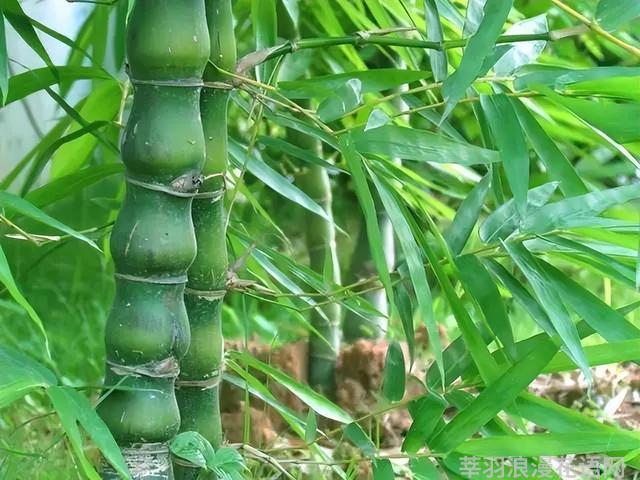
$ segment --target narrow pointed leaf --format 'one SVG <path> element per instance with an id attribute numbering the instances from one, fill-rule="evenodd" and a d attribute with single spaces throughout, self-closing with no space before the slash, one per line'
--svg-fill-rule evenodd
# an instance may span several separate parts
<path id="1" fill-rule="evenodd" d="M 445 233 L 444 236 L 453 254 L 457 255 L 461 253 L 469 238 L 478 219 L 491 184 L 491 175 L 487 174 L 481 180 L 464 199 L 457 211 L 452 223 Z"/>
<path id="2" fill-rule="evenodd" d="M 597 22 L 606 30 L 611 31 L 615 30 L 620 26 L 640 16 L 640 4 L 635 0 L 600 0 L 597 7 L 595 17 Z"/>
<path id="3" fill-rule="evenodd" d="M 516 209 L 521 219 L 526 219 L 527 194 L 529 179 L 529 153 L 519 123 L 513 108 L 507 96 L 503 94 L 489 96 L 481 95 L 481 104 L 490 127 L 496 144 L 502 157 L 502 164 L 506 173 L 508 182 L 514 197 Z"/>
<path id="4" fill-rule="evenodd" d="M 386 356 L 383 375 L 382 393 L 385 398 L 390 401 L 399 401 L 403 398 L 405 390 L 405 378 L 406 374 L 404 356 L 401 346 L 398 342 L 390 342 Z"/>
<path id="5" fill-rule="evenodd" d="M 427 29 L 427 37 L 429 41 L 442 42 L 444 38 L 442 26 L 436 0 L 424 0 Z M 445 51 L 437 51 L 433 50 L 429 52 L 429 57 L 432 71 L 436 82 L 441 82 L 445 80 L 447 76 L 448 63 Z"/>
<path id="6" fill-rule="evenodd" d="M 317 111 L 318 117 L 324 122 L 330 122 L 339 118 L 359 105 L 362 100 L 362 83 L 357 79 L 350 79 L 343 85 L 334 91 L 332 96 L 328 97 L 319 104 Z"/>
<path id="7" fill-rule="evenodd" d="M 391 157 L 406 160 L 424 161 L 442 163 L 452 163 L 464 165 L 473 165 L 493 163 L 500 161 L 498 152 L 451 140 L 434 133 L 423 130 L 389 125 L 378 128 L 354 132 L 352 136 L 355 148 L 361 153 L 368 154 L 387 155 Z"/>
<path id="8" fill-rule="evenodd" d="M 476 31 L 470 39 L 465 49 L 460 65 L 452 75 L 447 78 L 443 87 L 443 94 L 448 104 L 446 112 L 450 112 L 457 102 L 464 97 L 465 92 L 480 73 L 484 60 L 493 49 L 497 38 L 500 34 L 512 6 L 513 0 L 494 0 L 485 2 L 484 9 L 484 16 Z"/>
<path id="9" fill-rule="evenodd" d="M 443 398 L 430 394 L 417 399 L 413 401 L 409 407 L 413 420 L 402 444 L 402 450 L 410 454 L 415 454 L 426 445 L 436 426 L 443 416 L 447 405 Z"/>

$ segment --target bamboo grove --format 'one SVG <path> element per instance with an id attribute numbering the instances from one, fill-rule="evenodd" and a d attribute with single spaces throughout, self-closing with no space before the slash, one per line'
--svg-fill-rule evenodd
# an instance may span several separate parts
<path id="1" fill-rule="evenodd" d="M 635 0 L 79 0 L 53 7 L 49 2 L 0 1 L 0 324 L 0 479 L 240 480 L 244 478 L 418 480 L 496 478 L 564 478 L 568 476 L 613 479 L 640 471 L 639 413 L 640 285 L 638 206 L 640 199 L 640 4 Z M 56 30 L 61 23 L 60 11 L 71 30 Z"/>

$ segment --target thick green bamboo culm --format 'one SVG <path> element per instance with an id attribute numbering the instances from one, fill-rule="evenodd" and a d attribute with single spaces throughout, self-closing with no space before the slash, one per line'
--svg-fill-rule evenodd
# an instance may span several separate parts
<path id="1" fill-rule="evenodd" d="M 205 140 L 206 160 L 203 172 L 203 181 L 198 195 L 193 202 L 193 218 L 197 242 L 197 257 L 188 272 L 188 282 L 185 297 L 191 332 L 191 347 L 181 363 L 181 371 L 177 386 L 177 396 L 182 418 L 182 430 L 198 431 L 216 448 L 222 440 L 219 392 L 223 363 L 223 338 L 221 326 L 221 310 L 227 282 L 228 261 L 226 247 L 226 218 L 224 206 L 224 175 L 227 168 L 227 108 L 230 90 L 205 88 L 201 96 L 201 111 Z M 224 80 L 215 66 L 230 72 L 235 68 L 236 52 L 231 0 L 206 0 L 206 15 L 210 36 L 211 55 L 210 63 L 205 71 L 204 80 L 210 82 Z M 175 465 L 177 479 L 195 479 L 200 473 L 197 467 L 180 462 Z"/>
<path id="2" fill-rule="evenodd" d="M 180 417 L 174 386 L 179 370 L 179 362 L 189 347 L 190 335 L 183 295 L 187 278 L 187 270 L 195 258 L 196 244 L 191 212 L 192 199 L 201 181 L 201 170 L 205 160 L 205 149 L 200 110 L 201 80 L 210 52 L 203 0 L 137 0 L 130 17 L 126 44 L 130 79 L 135 88 L 133 105 L 122 142 L 122 157 L 126 168 L 127 190 L 125 199 L 111 236 L 111 250 L 115 266 L 116 294 L 106 327 L 107 370 L 105 384 L 109 390 L 98 410 L 122 450 L 134 480 L 161 480 L 174 479 L 168 443 L 180 430 Z M 108 465 L 103 470 L 103 479 L 121 478 Z"/>
<path id="3" fill-rule="evenodd" d="M 341 321 L 342 309 L 338 303 L 330 303 L 311 311 L 310 322 L 317 333 L 311 331 L 309 339 L 309 359 L 308 382 L 315 389 L 330 397 L 334 397 L 336 385 L 335 371 L 337 355 L 341 345 Z M 306 240 L 310 269 L 323 274 L 328 284 L 340 285 L 341 280 L 336 243 L 336 231 L 334 223 L 314 215 L 306 220 Z M 312 165 L 298 180 L 300 187 L 325 210 L 330 219 L 332 219 L 332 193 L 330 180 L 326 169 L 318 165 Z M 288 139 L 297 146 L 311 150 L 321 155 L 321 147 L 318 140 L 294 131 L 288 131 Z"/>

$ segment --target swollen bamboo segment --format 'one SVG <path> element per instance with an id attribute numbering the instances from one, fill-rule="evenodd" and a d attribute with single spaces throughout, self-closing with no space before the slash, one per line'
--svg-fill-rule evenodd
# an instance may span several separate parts
<path id="1" fill-rule="evenodd" d="M 180 416 L 173 386 L 179 371 L 179 361 L 189 349 L 190 334 L 183 296 L 189 267 L 195 258 L 196 244 L 191 213 L 191 203 L 201 182 L 201 171 L 204 161 L 204 139 L 200 113 L 201 80 L 210 52 L 203 0 L 137 0 L 131 15 L 127 35 L 127 52 L 131 80 L 135 88 L 134 102 L 122 144 L 122 157 L 126 167 L 127 187 L 126 197 L 111 237 L 111 249 L 116 271 L 116 295 L 106 328 L 107 371 L 105 385 L 124 387 L 111 391 L 99 407 L 99 412 L 122 449 L 134 479 L 168 479 L 173 477 L 167 442 L 180 430 Z M 102 478 L 111 479 L 120 478 L 106 466 Z"/>
<path id="2" fill-rule="evenodd" d="M 215 448 L 221 443 L 222 437 L 219 398 L 219 391 L 223 362 L 223 339 L 221 325 L 221 312 L 227 279 L 228 261 L 226 247 L 226 218 L 224 206 L 224 176 L 227 166 L 227 109 L 229 90 L 217 88 L 206 88 L 201 95 L 201 111 L 206 147 L 206 160 L 203 172 L 203 181 L 198 195 L 193 202 L 193 217 L 198 248 L 196 259 L 188 271 L 188 285 L 184 295 L 190 324 L 192 341 L 188 352 L 181 362 L 181 370 L 176 392 L 182 418 L 182 430 L 199 431 Z M 206 9 L 211 45 L 211 63 L 205 71 L 204 78 L 206 82 L 216 82 L 224 79 L 217 67 L 227 71 L 235 70 L 236 53 L 231 0 L 206 0 Z M 199 472 L 197 467 L 180 462 L 176 466 L 176 477 L 181 478 L 196 478 Z"/>

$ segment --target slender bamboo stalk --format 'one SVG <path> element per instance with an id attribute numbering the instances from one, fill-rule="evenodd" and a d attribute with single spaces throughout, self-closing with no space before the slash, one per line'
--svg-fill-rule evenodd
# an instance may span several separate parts
<path id="1" fill-rule="evenodd" d="M 197 256 L 188 273 L 188 285 L 184 295 L 189 319 L 192 342 L 189 350 L 181 363 L 181 371 L 177 386 L 177 396 L 182 416 L 182 430 L 198 431 L 216 448 L 222 442 L 222 432 L 219 399 L 219 387 L 223 362 L 223 338 L 221 326 L 221 309 L 226 288 L 228 264 L 226 245 L 224 197 L 224 175 L 227 168 L 227 109 L 229 90 L 206 88 L 201 95 L 201 112 L 205 136 L 206 160 L 203 172 L 204 180 L 198 195 L 193 202 L 193 217 L 198 248 Z M 234 68 L 236 60 L 236 51 L 231 0 L 206 0 L 206 16 L 210 34 L 211 63 L 204 72 L 205 82 L 215 82 L 221 80 L 216 65 L 225 70 Z M 176 465 L 176 477 L 182 479 L 199 478 L 199 470 L 196 466 Z"/>
<path id="2" fill-rule="evenodd" d="M 335 368 L 341 341 L 341 308 L 339 303 L 333 302 L 317 308 L 311 311 L 310 322 L 317 333 L 311 332 L 309 339 L 309 364 L 308 379 L 310 386 L 330 397 L 334 396 L 336 387 Z M 339 285 L 341 280 L 336 241 L 336 232 L 334 223 L 313 215 L 307 219 L 306 238 L 310 268 L 317 272 L 321 272 L 329 284 Z M 326 169 L 318 165 L 312 165 L 299 179 L 299 186 L 322 207 L 332 221 L 332 194 L 330 180 Z M 315 139 L 292 132 L 290 136 L 302 137 L 295 144 L 299 146 L 317 151 L 321 149 L 321 144 Z"/>
<path id="3" fill-rule="evenodd" d="M 196 244 L 190 210 L 193 196 L 199 184 L 205 149 L 199 105 L 201 78 L 210 52 L 203 0 L 137 0 L 131 15 L 127 35 L 127 52 L 131 81 L 135 88 L 134 102 L 122 144 L 122 156 L 127 172 L 127 194 L 111 236 L 111 249 L 116 271 L 116 294 L 106 329 L 107 374 L 105 384 L 127 387 L 109 393 L 99 407 L 99 412 L 122 449 L 133 479 L 138 480 L 162 480 L 174 478 L 167 443 L 179 431 L 180 417 L 173 386 L 179 370 L 179 360 L 187 351 L 190 339 L 187 316 L 183 298 L 187 270 L 195 258 Z M 110 467 L 104 467 L 103 479 L 120 478 Z"/>

